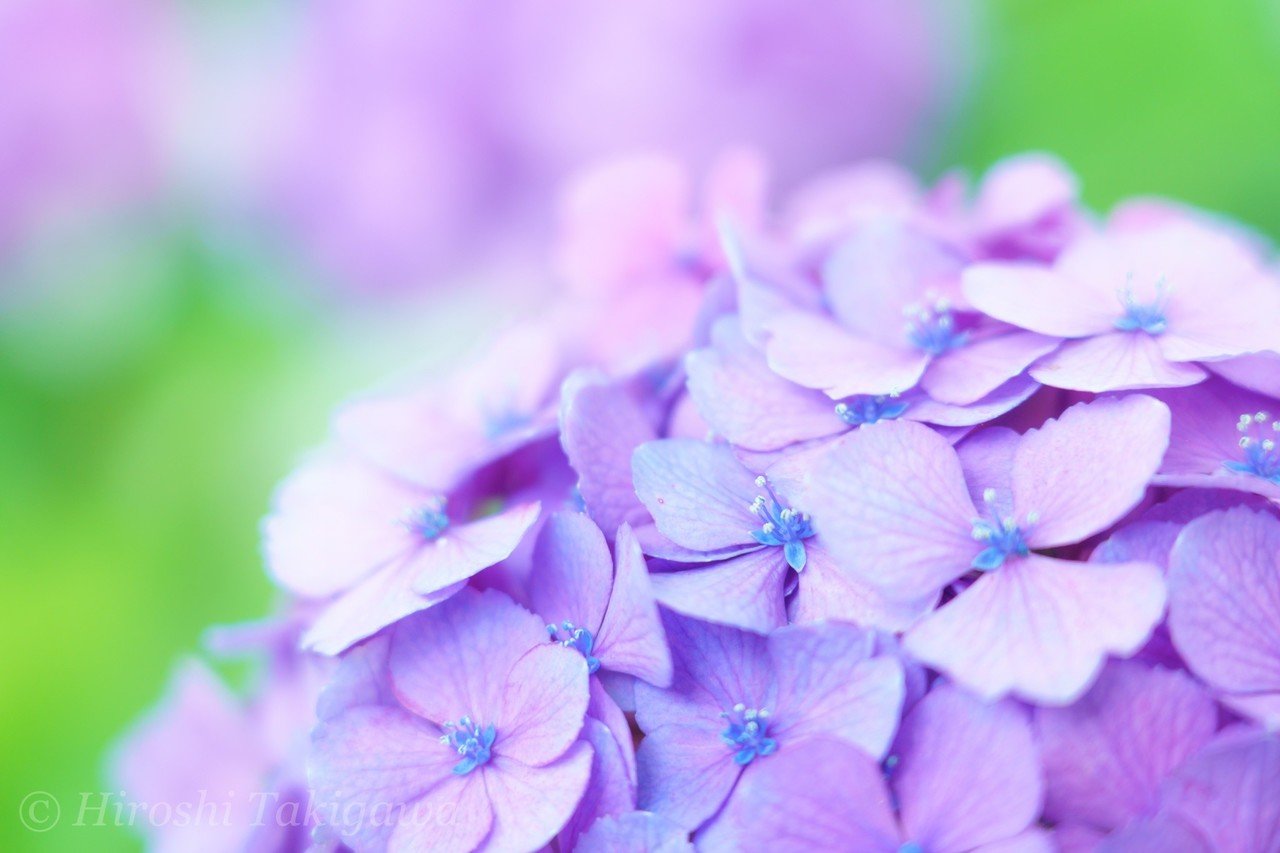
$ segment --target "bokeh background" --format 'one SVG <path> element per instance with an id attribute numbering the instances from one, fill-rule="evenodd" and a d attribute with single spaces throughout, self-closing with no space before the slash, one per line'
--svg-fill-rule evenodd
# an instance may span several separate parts
<path id="1" fill-rule="evenodd" d="M 577 166 L 627 146 L 679 148 L 703 169 L 720 143 L 756 141 L 777 157 L 783 186 L 807 168 L 870 152 L 895 154 L 930 177 L 955 164 L 979 172 L 1004 155 L 1032 148 L 1058 153 L 1081 175 L 1086 201 L 1099 210 L 1130 194 L 1165 194 L 1239 217 L 1271 238 L 1280 233 L 1280 11 L 1261 0 L 1009 0 L 921 3 L 918 20 L 882 21 L 823 2 L 817 21 L 755 21 L 732 52 L 721 44 L 738 13 L 732 2 L 711 2 L 690 22 L 685 3 L 653 4 L 660 19 L 593 19 L 581 3 L 567 34 L 546 17 L 552 2 L 449 4 L 470 12 L 418 18 L 409 3 L 370 3 L 386 13 L 355 15 L 343 2 L 88 0 L 0 1 L 0 648 L 0 850 L 132 850 L 142 845 L 129 831 L 64 826 L 37 836 L 17 823 L 18 802 L 31 790 L 49 791 L 72 809 L 80 791 L 111 791 L 105 757 L 111 743 L 160 692 L 176 659 L 198 651 L 205 626 L 262 617 L 274 600 L 259 559 L 257 528 L 273 485 L 323 432 L 333 402 L 385 375 L 447 358 L 483 327 L 544 301 L 556 283 L 540 272 L 554 228 L 554 185 Z M 829 38 L 840 29 L 879 34 L 856 52 Z M 635 43 L 659 34 L 672 60 L 655 64 Z M 822 45 L 823 61 L 795 61 L 797 46 Z M 751 80 L 760 109 L 743 109 L 740 81 Z M 711 64 L 690 61 L 711 43 L 726 54 Z M 694 92 L 676 109 L 652 92 Z M 232 684 L 244 681 L 243 667 L 221 665 Z M 528 32 L 543 52 L 522 57 Z M 609 93 L 632 93 L 624 110 Z"/>

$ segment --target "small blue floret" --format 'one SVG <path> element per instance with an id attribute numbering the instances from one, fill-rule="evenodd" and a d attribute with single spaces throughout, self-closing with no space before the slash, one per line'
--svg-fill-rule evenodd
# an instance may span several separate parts
<path id="1" fill-rule="evenodd" d="M 1021 527 L 1013 518 L 1004 517 L 996 507 L 996 494 L 994 489 L 985 489 L 983 496 L 986 507 L 986 518 L 976 519 L 973 523 L 972 535 L 975 540 L 987 546 L 974 557 L 970 567 L 984 571 L 991 571 L 1002 566 L 1010 556 L 1027 556 L 1031 551 L 1025 535 L 1038 519 L 1035 513 L 1029 513 Z"/>
<path id="2" fill-rule="evenodd" d="M 1167 304 L 1167 287 L 1162 279 L 1156 286 L 1157 297 L 1150 303 L 1138 303 L 1134 298 L 1131 286 L 1127 286 L 1118 294 L 1125 313 L 1113 322 L 1114 328 L 1123 331 L 1141 331 L 1156 337 L 1167 330 L 1166 308 Z"/>
<path id="3" fill-rule="evenodd" d="M 757 496 L 749 508 L 763 522 L 761 527 L 751 532 L 752 537 L 762 545 L 783 547 L 785 559 L 790 567 L 799 573 L 806 566 L 807 555 L 803 541 L 815 535 L 809 515 L 783 506 L 764 476 L 756 478 L 756 485 L 766 491 L 766 495 Z"/>
<path id="4" fill-rule="evenodd" d="M 744 703 L 737 703 L 730 711 L 720 713 L 729 723 L 721 735 L 722 741 L 735 751 L 734 762 L 744 767 L 758 757 L 767 756 L 776 751 L 778 744 L 775 740 L 767 736 L 769 713 L 764 709 L 747 708 Z"/>
<path id="5" fill-rule="evenodd" d="M 565 647 L 574 649 L 581 653 L 586 661 L 589 673 L 594 674 L 600 669 L 601 661 L 592 655 L 594 640 L 593 634 L 587 629 L 575 626 L 571 621 L 565 620 L 558 626 L 552 624 L 547 626 L 548 633 L 551 640 Z"/>
<path id="6" fill-rule="evenodd" d="M 957 328 L 955 317 L 949 302 L 944 299 L 938 299 L 927 307 L 913 306 L 906 309 L 908 341 L 915 347 L 923 352 L 936 357 L 964 345 L 968 339 L 968 333 Z"/>
<path id="7" fill-rule="evenodd" d="M 1280 448 L 1276 445 L 1280 435 L 1280 420 L 1273 421 L 1268 413 L 1262 411 L 1252 414 L 1241 414 L 1236 427 L 1243 434 L 1238 443 L 1243 452 L 1243 461 L 1231 460 L 1224 462 L 1224 467 L 1233 472 L 1252 475 L 1276 484 L 1280 486 Z"/>
<path id="8" fill-rule="evenodd" d="M 894 395 L 860 395 L 835 405 L 835 414 L 849 426 L 859 426 L 898 418 L 908 410 L 909 404 Z"/>
<path id="9" fill-rule="evenodd" d="M 491 749 L 496 738 L 496 728 L 493 724 L 483 727 L 473 722 L 469 716 L 464 716 L 456 723 L 449 722 L 444 725 L 445 734 L 441 736 L 440 741 L 449 746 L 462 758 L 453 768 L 453 773 L 457 775 L 465 775 L 488 762 L 491 757 Z"/>

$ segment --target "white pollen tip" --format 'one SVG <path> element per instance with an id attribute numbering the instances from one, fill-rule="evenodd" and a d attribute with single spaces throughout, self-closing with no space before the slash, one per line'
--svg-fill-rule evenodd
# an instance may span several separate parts
<path id="1" fill-rule="evenodd" d="M 767 483 L 767 479 L 762 475 L 758 475 L 755 480 L 755 486 L 763 488 Z"/>
<path id="2" fill-rule="evenodd" d="M 983 490 L 983 501 L 989 504 L 992 503 L 996 500 L 996 489 L 988 487 Z"/>

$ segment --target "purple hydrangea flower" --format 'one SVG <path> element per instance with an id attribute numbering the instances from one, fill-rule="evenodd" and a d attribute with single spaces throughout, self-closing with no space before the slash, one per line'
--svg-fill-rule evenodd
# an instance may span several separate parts
<path id="1" fill-rule="evenodd" d="M 895 730 L 903 695 L 903 669 L 894 657 L 874 656 L 874 636 L 853 626 L 831 623 L 783 628 L 767 638 L 733 628 L 672 616 L 665 620 L 675 662 L 675 677 L 670 689 L 660 690 L 641 683 L 636 688 L 637 720 L 646 735 L 638 752 L 641 808 L 656 812 L 691 830 L 706 826 L 746 779 L 771 773 L 774 760 L 816 738 L 835 737 L 880 757 L 886 752 Z"/>
<path id="2" fill-rule="evenodd" d="M 632 456 L 637 494 L 652 514 L 657 530 L 666 538 L 645 546 L 650 555 L 707 566 L 653 574 L 655 595 L 665 605 L 686 614 L 762 632 L 788 623 L 788 611 L 796 622 L 842 617 L 894 629 L 902 627 L 933 605 L 930 592 L 906 601 L 890 602 L 829 555 L 822 532 L 827 521 L 824 517 L 811 518 L 805 507 L 810 499 L 804 477 L 795 473 L 805 460 L 787 459 L 759 475 L 752 474 L 734 456 L 730 446 L 683 438 L 645 443 Z"/>
<path id="3" fill-rule="evenodd" d="M 1035 748 L 1025 713 L 1010 701 L 987 705 L 950 685 L 936 686 L 906 717 L 891 756 L 882 770 L 877 753 L 869 754 L 844 740 L 820 737 L 779 752 L 768 772 L 744 774 L 720 816 L 702 836 L 710 849 L 748 849 L 758 839 L 769 839 L 770 850 L 795 851 L 839 849 L 889 853 L 988 850 L 1047 851 L 1052 848 L 1044 832 L 1034 827 L 1040 808 L 1042 786 Z"/>
<path id="4" fill-rule="evenodd" d="M 1063 704 L 1076 698 L 1096 673 L 1107 653 L 1132 654 L 1145 640 L 1164 611 L 1165 591 L 1158 569 L 1145 563 L 1087 564 L 1047 556 L 1038 552 L 1081 542 L 1121 518 L 1140 501 L 1165 451 L 1169 427 L 1168 408 L 1150 397 L 1132 396 L 1079 405 L 1010 443 L 1007 452 L 970 457 L 973 469 L 966 472 L 961 456 L 941 437 L 916 423 L 890 422 L 868 426 L 839 440 L 814 467 L 809 497 L 816 505 L 842 508 L 823 524 L 825 540 L 834 557 L 892 600 L 909 601 L 936 594 L 972 572 L 977 577 L 947 604 L 907 632 L 904 648 L 987 698 L 1011 692 L 1040 701 Z M 981 493 L 981 511 L 975 506 L 970 489 Z"/>
<path id="5" fill-rule="evenodd" d="M 587 665 L 581 655 L 548 642 L 541 621 L 500 593 L 465 590 L 442 605 L 399 624 L 391 635 L 387 672 L 396 703 L 355 705 L 324 721 L 314 732 L 310 774 L 317 798 L 341 819 L 333 829 L 355 850 L 422 848 L 437 850 L 536 850 L 552 838 L 570 817 L 587 786 L 592 760 L 592 747 L 579 739 L 588 704 Z"/>
<path id="6" fill-rule="evenodd" d="M 977 265 L 964 273 L 964 297 L 979 311 L 1022 328 L 1068 340 L 1055 352 L 1032 367 L 1030 373 L 1039 381 L 1056 387 L 1095 392 L 1196 384 L 1208 374 L 1196 363 L 1280 348 L 1280 333 L 1255 318 L 1280 311 L 1280 287 L 1236 241 L 1203 227 L 1184 223 L 1135 233 L 1110 234 L 1082 239 L 1066 250 L 1050 268 L 1025 263 Z M 1224 287 L 1232 296 L 1223 299 Z"/>
<path id="7" fill-rule="evenodd" d="M 1239 712 L 1273 727 L 1280 726 L 1280 520 L 1271 512 L 1239 507 L 1211 513 L 1185 525 L 1173 549 L 1169 575 L 1170 605 L 1169 624 L 1174 643 L 1192 671 L 1217 691 L 1219 698 Z"/>

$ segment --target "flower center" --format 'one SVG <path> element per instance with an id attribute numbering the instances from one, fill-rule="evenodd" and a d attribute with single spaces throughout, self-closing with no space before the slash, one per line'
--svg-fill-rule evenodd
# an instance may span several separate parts
<path id="1" fill-rule="evenodd" d="M 442 497 L 438 496 L 429 500 L 426 504 L 407 513 L 403 522 L 409 529 L 417 533 L 424 539 L 428 541 L 433 541 L 443 534 L 449 527 L 450 521 L 446 511 L 446 500 Z"/>
<path id="2" fill-rule="evenodd" d="M 1244 461 L 1227 461 L 1223 464 L 1227 469 L 1239 473 L 1250 474 L 1280 485 L 1280 452 L 1277 448 L 1277 440 L 1280 436 L 1280 420 L 1272 421 L 1269 413 L 1261 411 L 1253 414 L 1241 414 L 1236 427 L 1242 435 L 1238 443 L 1243 452 Z"/>
<path id="3" fill-rule="evenodd" d="M 777 741 L 767 736 L 769 713 L 764 709 L 747 708 L 743 703 L 736 703 L 730 711 L 722 712 L 721 716 L 727 720 L 727 727 L 721 734 L 722 741 L 731 749 L 735 751 L 734 762 L 741 766 L 745 766 L 758 757 L 770 755 L 777 749 Z"/>
<path id="4" fill-rule="evenodd" d="M 599 670 L 601 664 L 598 658 L 592 655 L 594 640 L 593 634 L 585 628 L 577 627 L 569 620 L 565 620 L 558 626 L 551 624 L 547 625 L 547 629 L 550 639 L 564 647 L 577 650 L 585 658 L 589 672 L 593 674 Z"/>
<path id="5" fill-rule="evenodd" d="M 1162 334 L 1167 328 L 1166 310 L 1168 293 L 1168 288 L 1163 278 L 1156 282 L 1156 296 L 1151 302 L 1139 303 L 1134 296 L 1131 283 L 1119 291 L 1118 296 L 1124 309 L 1124 314 L 1113 322 L 1116 329 L 1123 331 L 1142 331 L 1154 336 Z"/>
<path id="6" fill-rule="evenodd" d="M 472 721 L 469 716 L 464 716 L 455 723 L 449 721 L 443 726 L 445 733 L 440 738 L 441 742 L 447 745 L 462 758 L 453 768 L 453 774 L 464 775 L 485 764 L 490 760 L 492 746 L 496 737 L 496 729 L 492 724 L 483 727 Z"/>
<path id="7" fill-rule="evenodd" d="M 908 340 L 915 347 L 932 356 L 939 356 L 966 343 L 968 337 L 967 332 L 957 330 L 953 311 L 949 302 L 944 299 L 936 299 L 932 304 L 924 306 L 909 306 L 903 311 L 907 319 L 906 332 Z"/>
<path id="8" fill-rule="evenodd" d="M 1039 518 L 1035 512 L 1028 513 L 1024 520 L 1024 524 L 1020 526 L 1013 517 L 1005 515 L 997 505 L 997 497 L 995 489 L 987 488 L 983 493 L 985 508 L 985 517 L 973 521 L 972 538 L 986 546 L 972 561 L 971 567 L 985 572 L 1001 567 L 1010 556 L 1027 556 L 1031 551 L 1025 535 Z"/>
<path id="9" fill-rule="evenodd" d="M 875 423 L 879 421 L 895 419 L 904 414 L 910 405 L 894 395 L 858 395 L 835 405 L 835 414 L 848 425 L 853 426 Z"/>
<path id="10" fill-rule="evenodd" d="M 783 547 L 788 565 L 797 572 L 803 569 L 808 559 L 803 540 L 815 535 L 809 515 L 788 507 L 784 508 L 764 476 L 757 476 L 755 484 L 766 491 L 766 495 L 758 495 L 750 506 L 751 512 L 762 520 L 762 526 L 750 533 L 761 545 Z"/>

